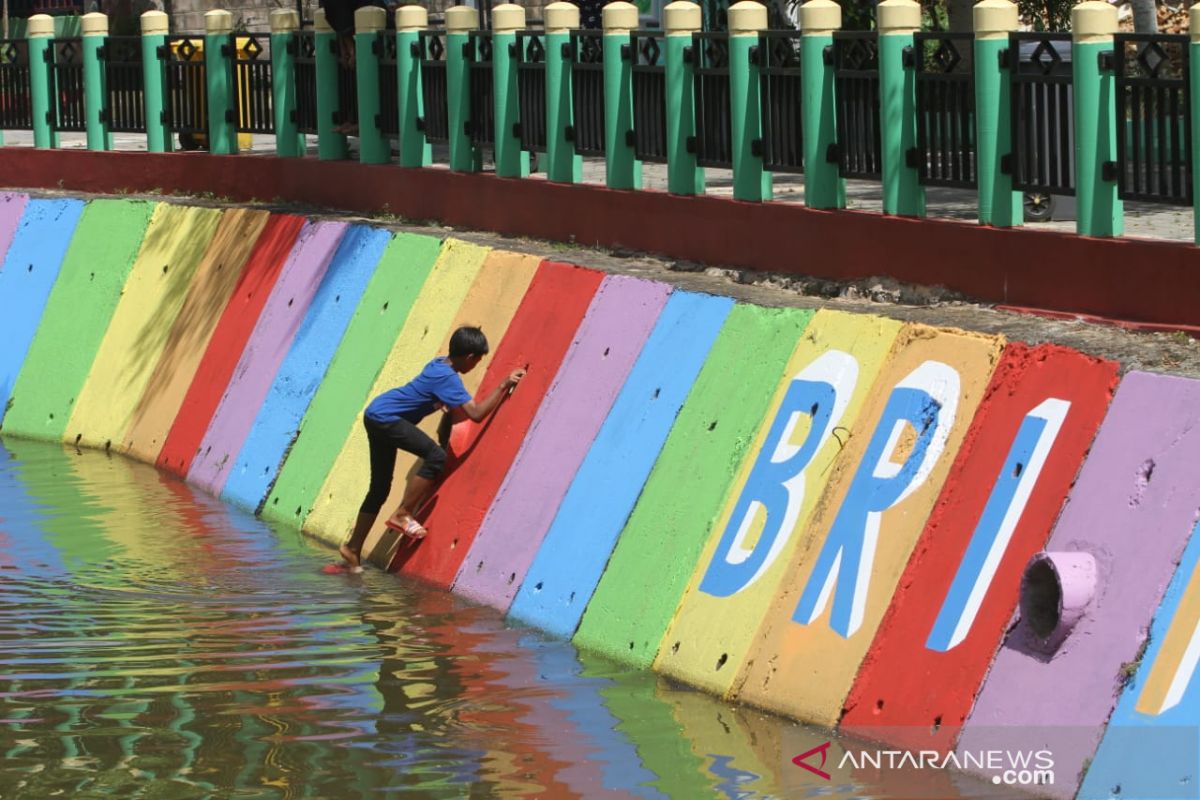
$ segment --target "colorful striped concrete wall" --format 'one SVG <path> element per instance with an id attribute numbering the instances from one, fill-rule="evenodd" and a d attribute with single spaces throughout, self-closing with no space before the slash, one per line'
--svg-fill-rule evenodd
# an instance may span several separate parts
<path id="1" fill-rule="evenodd" d="M 464 377 L 471 392 L 487 392 L 512 369 L 528 365 L 528 377 L 489 420 L 454 427 L 450 470 L 422 515 L 431 535 L 419 545 L 384 534 L 381 518 L 367 545 L 373 563 L 440 585 L 625 664 L 647 667 L 721 695 L 895 745 L 962 754 L 983 749 L 1052 749 L 1056 796 L 1108 797 L 1117 785 L 1155 797 L 1195 775 L 1200 702 L 1190 683 L 1200 659 L 1200 481 L 1200 381 L 1138 372 L 1064 348 L 825 310 L 771 309 L 454 240 L 265 212 L 114 200 L 46 199 L 0 194 L 0 433 L 126 452 L 274 520 L 340 544 L 353 522 L 369 476 L 360 412 L 372 396 L 413 376 L 461 324 L 481 324 L 493 344 L 484 366 Z M 702 766 L 727 728 L 681 698 L 666 704 L 621 695 L 619 686 L 581 679 L 578 691 L 611 693 L 613 714 L 630 703 L 673 717 L 695 734 L 694 751 L 665 753 L 639 744 L 641 760 L 696 761 L 695 785 L 669 787 L 686 794 L 774 766 L 749 749 L 727 764 Z M 1064 628 L 1044 637 L 1017 607 L 1026 565 L 1043 550 L 1071 561 Z M 562 742 L 546 763 L 521 766 L 587 788 L 611 782 L 603 766 L 574 764 L 571 742 Z M 414 460 L 401 455 L 385 515 L 395 505 Z M 496 663 L 482 681 L 533 681 Z M 588 736 L 609 737 L 612 720 L 593 720 Z M 1144 770 L 1130 754 L 1153 755 L 1160 768 Z M 548 705 L 530 711 L 551 720 L 569 715 Z M 833 779 L 859 772 L 831 764 Z"/>

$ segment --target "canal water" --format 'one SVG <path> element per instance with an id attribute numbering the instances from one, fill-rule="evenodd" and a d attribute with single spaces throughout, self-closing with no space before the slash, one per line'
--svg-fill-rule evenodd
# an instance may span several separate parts
<path id="1" fill-rule="evenodd" d="M 320 574 L 332 551 L 291 530 L 276 529 L 145 465 L 95 452 L 9 439 L 0 444 L 0 798 L 90 797 L 203 798 L 528 798 L 615 797 L 684 798 L 983 796 L 978 785 L 945 774 L 895 787 L 879 774 L 825 779 L 791 764 L 791 757 L 830 739 L 829 734 L 725 703 L 649 674 L 628 670 L 505 621 L 500 613 L 375 570 L 358 576 Z"/>

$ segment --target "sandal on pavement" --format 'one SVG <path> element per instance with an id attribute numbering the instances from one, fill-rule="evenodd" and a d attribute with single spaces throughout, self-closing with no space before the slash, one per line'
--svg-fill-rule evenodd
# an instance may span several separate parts
<path id="1" fill-rule="evenodd" d="M 385 526 L 390 529 L 416 540 L 423 539 L 427 534 L 427 530 L 412 517 L 408 517 L 404 522 L 398 525 L 391 520 L 385 521 Z"/>

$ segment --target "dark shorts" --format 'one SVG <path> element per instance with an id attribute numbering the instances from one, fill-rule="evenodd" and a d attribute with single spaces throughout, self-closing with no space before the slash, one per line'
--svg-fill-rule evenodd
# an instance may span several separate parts
<path id="1" fill-rule="evenodd" d="M 378 513 L 390 493 L 397 449 L 416 455 L 423 460 L 416 475 L 432 480 L 438 478 L 446 467 L 446 451 L 412 422 L 403 419 L 382 424 L 364 416 L 363 422 L 368 436 L 371 476 L 369 490 L 360 508 L 362 513 Z"/>

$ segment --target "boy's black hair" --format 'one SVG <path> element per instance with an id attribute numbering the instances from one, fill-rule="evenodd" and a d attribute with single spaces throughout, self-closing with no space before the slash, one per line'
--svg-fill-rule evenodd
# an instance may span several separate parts
<path id="1" fill-rule="evenodd" d="M 476 355 L 483 356 L 489 352 L 489 345 L 486 337 L 480 328 L 469 326 L 462 326 L 452 334 L 449 345 L 449 356 L 454 357 Z"/>

